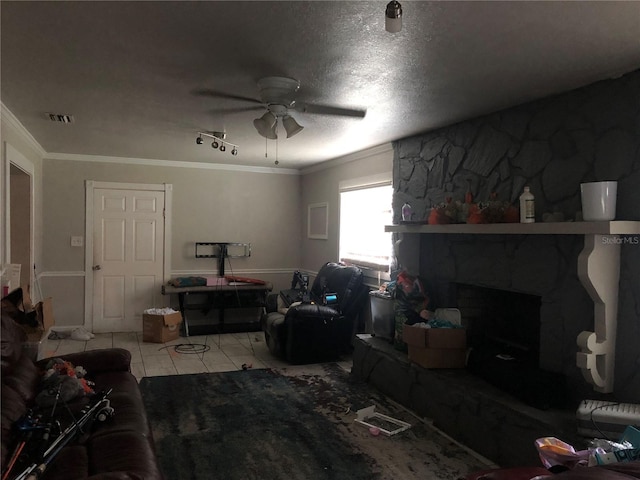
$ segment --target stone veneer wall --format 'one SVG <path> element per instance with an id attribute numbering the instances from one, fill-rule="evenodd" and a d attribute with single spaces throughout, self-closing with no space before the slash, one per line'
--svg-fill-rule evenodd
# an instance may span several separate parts
<path id="1" fill-rule="evenodd" d="M 450 197 L 461 201 L 469 187 L 476 200 L 486 200 L 491 192 L 515 204 L 525 185 L 529 185 L 536 199 L 536 221 L 541 221 L 543 212 L 562 212 L 567 219 L 573 219 L 580 208 L 580 183 L 587 181 L 618 180 L 617 220 L 640 220 L 640 70 L 616 79 L 599 82 L 570 92 L 529 103 L 395 142 L 394 147 L 394 224 L 400 220 L 400 208 L 406 200 L 413 206 L 414 220 L 426 219 L 432 206 Z M 559 235 L 525 236 L 421 235 L 419 270 L 439 306 L 452 306 L 450 282 L 454 281 L 541 295 L 541 367 L 565 374 L 569 382 L 568 393 L 577 398 L 600 398 L 583 379 L 575 364 L 576 338 L 581 330 L 593 330 L 593 303 L 577 278 L 577 257 L 584 243 L 581 236 Z M 640 245 L 635 237 L 622 246 L 619 313 L 614 394 L 607 397 L 623 401 L 639 402 L 640 396 Z"/>

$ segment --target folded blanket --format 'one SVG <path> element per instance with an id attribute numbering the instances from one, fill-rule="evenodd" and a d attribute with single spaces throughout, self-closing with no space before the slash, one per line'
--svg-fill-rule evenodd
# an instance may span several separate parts
<path id="1" fill-rule="evenodd" d="M 207 279 L 203 277 L 192 276 L 190 277 L 179 277 L 169 280 L 168 284 L 177 287 L 202 286 L 207 286 Z"/>

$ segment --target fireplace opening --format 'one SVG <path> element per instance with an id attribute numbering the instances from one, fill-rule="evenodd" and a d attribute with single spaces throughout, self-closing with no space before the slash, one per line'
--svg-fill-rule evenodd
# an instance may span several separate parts
<path id="1" fill-rule="evenodd" d="M 518 362 L 537 367 L 539 363 L 540 339 L 540 315 L 541 297 L 528 294 L 464 284 L 456 284 L 456 295 L 458 307 L 466 322 L 469 346 L 474 349 L 485 350 L 512 357 Z"/>
<path id="2" fill-rule="evenodd" d="M 470 349 L 467 365 L 469 371 L 536 408 L 545 409 L 563 404 L 564 378 L 561 374 L 540 370 L 540 319 L 541 297 L 529 294 L 459 283 L 453 284 L 457 306 L 467 329 L 467 338 Z"/>

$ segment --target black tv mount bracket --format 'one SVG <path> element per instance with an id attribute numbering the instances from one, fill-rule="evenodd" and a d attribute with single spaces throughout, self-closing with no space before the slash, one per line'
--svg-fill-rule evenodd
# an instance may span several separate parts
<path id="1" fill-rule="evenodd" d="M 251 256 L 251 243 L 218 242 L 195 242 L 195 258 L 218 258 L 218 276 L 223 277 L 225 274 L 225 258 L 242 258 Z M 204 249 L 208 253 L 203 253 Z"/>

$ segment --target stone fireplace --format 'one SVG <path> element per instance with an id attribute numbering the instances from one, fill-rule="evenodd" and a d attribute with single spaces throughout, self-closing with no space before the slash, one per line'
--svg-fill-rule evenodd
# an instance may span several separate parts
<path id="1" fill-rule="evenodd" d="M 538 382 L 532 375 L 533 371 L 561 374 L 562 381 L 555 380 L 555 386 L 566 384 L 562 392 L 554 391 L 554 398 L 544 402 L 539 407 L 561 406 L 577 401 L 589 393 L 590 389 L 575 366 L 576 338 L 581 331 L 589 329 L 593 320 L 593 302 L 581 284 L 577 274 L 577 259 L 583 245 L 581 236 L 469 235 L 447 235 L 437 234 L 420 236 L 420 271 L 437 306 L 460 306 L 460 285 L 475 286 L 478 292 L 497 297 L 496 302 L 509 302 L 500 314 L 504 318 L 496 321 L 498 325 L 474 325 L 475 312 L 463 312 L 463 319 L 470 331 L 470 342 L 477 343 L 480 338 L 491 339 L 496 347 L 502 343 L 504 354 L 516 356 L 518 349 L 527 374 L 532 380 Z M 506 335 L 500 335 L 501 322 L 513 321 L 516 316 L 523 321 L 521 329 L 504 330 Z M 493 379 L 494 383 L 505 383 L 499 387 L 509 390 L 509 380 Z M 529 403 L 519 392 L 510 391 Z"/>
<path id="2" fill-rule="evenodd" d="M 401 206 L 407 201 L 413 208 L 415 220 L 426 220 L 431 208 L 447 199 L 462 200 L 469 191 L 477 201 L 487 200 L 493 191 L 499 199 L 515 204 L 524 186 L 529 185 L 536 198 L 536 220 L 539 224 L 547 212 L 573 222 L 580 209 L 580 183 L 597 180 L 618 180 L 617 220 L 640 220 L 640 105 L 635 99 L 640 98 L 640 70 L 617 79 L 600 82 L 580 89 L 439 129 L 394 143 L 394 223 L 399 223 Z M 581 331 L 594 331 L 594 302 L 578 276 L 580 252 L 585 248 L 585 235 L 557 234 L 551 226 L 547 235 L 504 234 L 478 235 L 460 233 L 396 234 L 400 250 L 411 250 L 412 262 L 400 265 L 423 277 L 438 307 L 456 305 L 453 284 L 464 284 L 537 296 L 540 300 L 539 369 L 562 375 L 567 384 L 562 393 L 568 402 L 586 398 L 604 398 L 635 403 L 640 396 L 640 351 L 636 348 L 640 337 L 640 236 L 626 239 L 621 245 L 615 365 L 615 386 L 611 395 L 599 395 L 585 380 L 576 364 L 577 338 Z"/>

